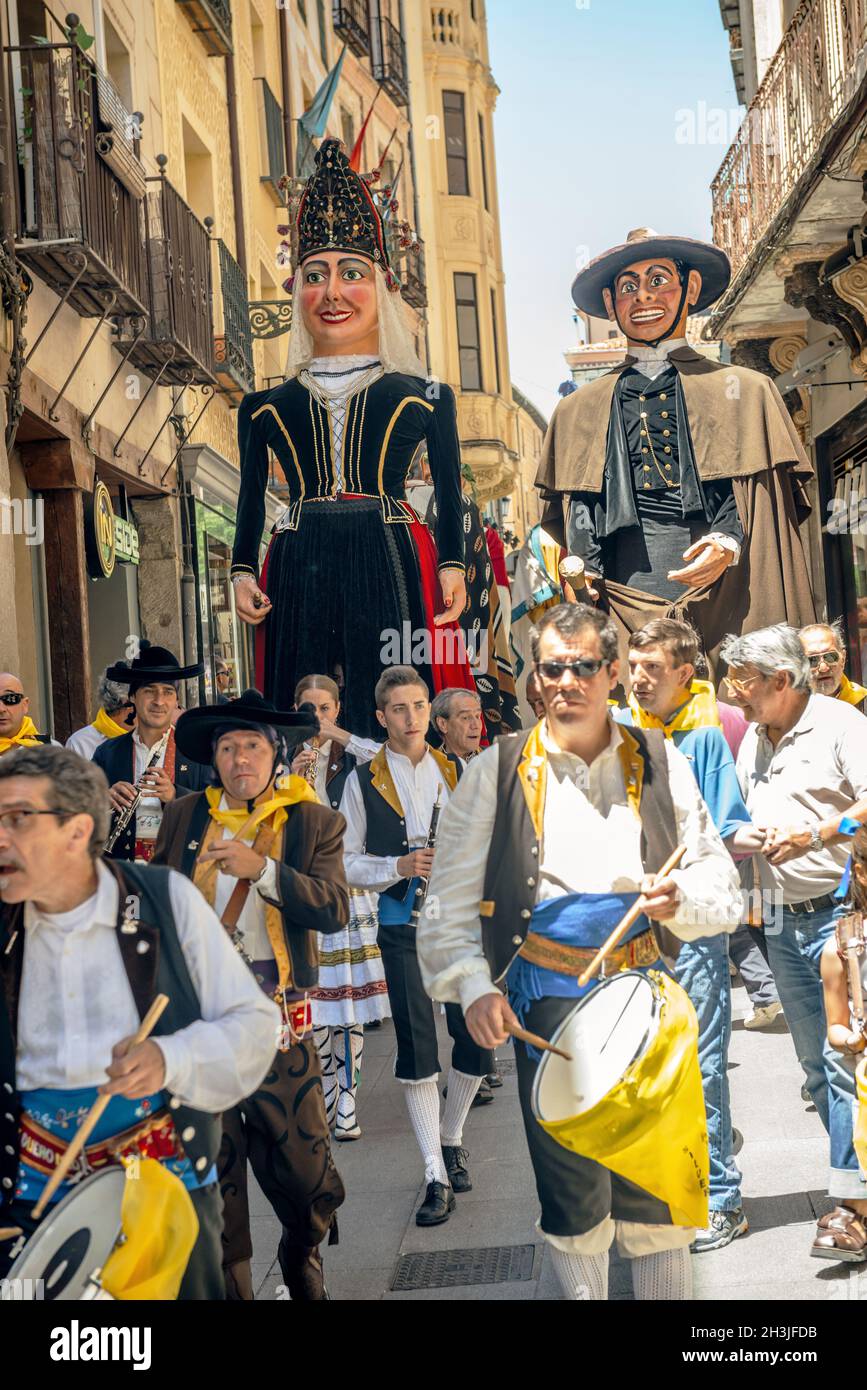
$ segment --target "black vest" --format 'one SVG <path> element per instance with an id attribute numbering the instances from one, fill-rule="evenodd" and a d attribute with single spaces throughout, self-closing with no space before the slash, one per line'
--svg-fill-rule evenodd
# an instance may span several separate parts
<path id="1" fill-rule="evenodd" d="M 534 830 L 521 782 L 517 773 L 529 732 L 525 729 L 497 740 L 499 758 L 496 814 L 487 860 L 481 916 L 483 951 L 495 982 L 501 982 L 527 935 L 535 902 L 541 847 Z M 630 728 L 645 760 L 640 806 L 642 827 L 641 856 L 645 872 L 657 872 L 678 844 L 676 817 L 670 789 L 663 733 Z M 682 942 L 661 924 L 652 923 L 663 956 L 675 959 Z M 581 854 L 580 842 L 575 844 L 576 856 Z"/>
<path id="2" fill-rule="evenodd" d="M 365 853 L 381 857 L 400 857 L 409 852 L 405 817 L 398 815 L 373 785 L 372 763 L 360 764 L 356 769 L 366 817 Z M 408 880 L 402 880 L 385 891 L 385 895 L 401 901 L 406 897 Z M 459 762 L 455 762 L 457 778 L 460 779 L 462 768 Z"/>
<path id="3" fill-rule="evenodd" d="M 152 1033 L 154 1039 L 177 1032 L 202 1018 L 200 1004 L 184 958 L 173 919 L 169 885 L 170 870 L 130 863 L 104 862 L 117 880 L 120 892 L 117 931 L 118 944 L 140 1018 L 145 1015 L 156 994 L 165 993 L 170 1000 Z M 23 905 L 18 904 L 0 911 L 0 1125 L 0 1211 L 13 1197 L 18 1168 L 20 1103 L 16 1081 L 16 1044 L 18 1005 L 24 949 Z M 204 1113 L 185 1105 L 173 1105 L 169 1099 L 171 1114 L 185 1152 L 200 1179 L 216 1160 L 222 1137 L 221 1116 Z M 136 932 L 123 931 L 125 909 L 135 907 Z M 148 950 L 138 949 L 146 942 Z"/>
<path id="4" fill-rule="evenodd" d="M 333 745 L 326 783 L 326 790 L 330 806 L 334 810 L 339 810 L 345 783 L 350 773 L 357 765 L 356 756 L 339 747 L 335 755 L 335 745 Z"/>

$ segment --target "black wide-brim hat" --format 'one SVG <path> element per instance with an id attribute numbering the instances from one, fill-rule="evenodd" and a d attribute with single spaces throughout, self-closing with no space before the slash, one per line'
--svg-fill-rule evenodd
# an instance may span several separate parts
<path id="1" fill-rule="evenodd" d="M 615 278 L 621 271 L 638 262 L 660 258 L 681 261 L 690 270 L 697 270 L 703 279 L 699 300 L 690 309 L 691 314 L 701 313 L 718 300 L 731 282 L 731 265 L 725 252 L 712 244 L 688 237 L 660 235 L 645 227 L 629 232 L 625 242 L 608 250 L 592 260 L 576 277 L 572 286 L 572 297 L 577 307 L 591 316 L 606 319 L 608 315 L 602 293 L 603 289 L 611 289 Z"/>
<path id="2" fill-rule="evenodd" d="M 256 689 L 248 689 L 236 700 L 221 704 L 200 706 L 184 712 L 175 725 L 175 740 L 177 747 L 186 757 L 200 764 L 209 765 L 213 759 L 214 735 L 270 725 L 283 738 L 289 751 L 307 739 L 319 733 L 319 722 L 315 716 L 298 710 L 280 711 Z"/>
<path id="3" fill-rule="evenodd" d="M 140 644 L 139 655 L 130 662 L 119 662 L 107 669 L 106 678 L 117 683 L 129 685 L 133 689 L 153 682 L 174 683 L 197 677 L 204 672 L 204 662 L 182 667 L 173 653 L 165 648 L 152 645 L 144 639 Z"/>

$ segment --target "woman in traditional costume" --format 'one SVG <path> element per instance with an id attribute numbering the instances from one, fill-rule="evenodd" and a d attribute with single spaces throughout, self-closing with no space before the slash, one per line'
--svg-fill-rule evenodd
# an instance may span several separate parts
<path id="1" fill-rule="evenodd" d="M 326 672 L 342 685 L 346 726 L 364 737 L 376 733 L 373 688 L 396 642 L 412 645 L 400 654 L 421 671 L 433 693 L 450 685 L 473 689 L 469 666 L 453 660 L 454 643 L 436 643 L 436 629 L 462 614 L 466 601 L 459 445 L 454 394 L 445 383 L 430 381 L 417 357 L 387 253 L 381 217 L 366 182 L 351 169 L 341 142 L 327 139 L 321 147 L 298 208 L 293 317 L 285 382 L 273 390 L 248 393 L 239 409 L 241 479 L 232 570 L 238 615 L 247 623 L 264 625 L 264 689 L 271 700 L 290 703 L 298 680 L 310 672 Z M 406 501 L 405 480 L 417 447 L 425 441 L 439 509 L 438 554 L 430 533 Z M 262 575 L 257 579 L 270 449 L 286 477 L 288 504 L 275 529 Z M 440 644 L 451 661 L 438 661 Z"/>

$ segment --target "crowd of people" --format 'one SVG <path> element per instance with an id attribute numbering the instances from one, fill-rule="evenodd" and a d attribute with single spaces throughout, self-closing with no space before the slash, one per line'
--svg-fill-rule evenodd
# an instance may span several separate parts
<path id="1" fill-rule="evenodd" d="M 695 1230 L 674 1219 L 666 1172 L 630 1176 L 559 1143 L 542 1125 L 532 1094 L 542 1052 L 516 1040 L 520 1100 L 541 1207 L 540 1226 L 567 1297 L 605 1297 L 610 1244 L 631 1259 L 636 1297 L 688 1297 L 691 1252 L 715 1251 L 746 1232 L 728 1080 L 733 961 L 751 992 L 753 1028 L 769 1026 L 783 1010 L 811 1099 L 829 1135 L 829 1194 L 837 1205 L 819 1223 L 811 1253 L 840 1261 L 867 1258 L 867 1201 L 856 1149 L 855 1063 L 865 1041 L 850 1001 L 842 930 L 867 888 L 867 726 L 863 688 L 848 680 L 839 626 L 771 627 L 724 643 L 725 702 L 704 677 L 698 635 L 685 621 L 656 618 L 630 637 L 626 682 L 615 624 L 595 606 L 565 603 L 547 609 L 533 634 L 531 704 L 539 722 L 489 742 L 478 696 L 459 688 L 431 693 L 413 666 L 387 667 L 372 692 L 382 740 L 355 736 L 342 725 L 340 690 L 327 675 L 304 676 L 287 711 L 255 692 L 180 711 L 180 682 L 199 673 L 154 646 L 103 674 L 95 719 L 60 748 L 34 727 L 20 679 L 0 675 L 0 885 L 6 994 L 4 1084 L 10 1096 L 2 1216 L 20 1235 L 3 1243 L 6 1269 L 35 1225 L 31 1209 L 99 1091 L 116 1099 L 86 1153 L 85 1172 L 98 1172 L 110 1139 L 122 1136 L 114 1157 L 151 1152 L 157 1126 L 160 1158 L 188 1191 L 199 1232 L 178 1293 L 181 1298 L 253 1298 L 247 1163 L 282 1225 L 278 1262 L 293 1299 L 327 1298 L 321 1246 L 336 1237 L 344 1188 L 334 1158 L 337 1144 L 362 1139 L 364 1031 L 392 1020 L 395 1068 L 419 1151 L 425 1191 L 414 1218 L 420 1226 L 444 1223 L 473 1182 L 463 1133 L 470 1109 L 500 1084 L 495 1054 L 515 1027 L 548 1039 L 593 987 L 578 978 L 639 894 L 642 911 L 603 969 L 670 973 L 692 1001 L 709 1153 L 706 1224 Z M 151 1039 L 126 1048 L 158 988 L 172 1001 Z M 146 970 L 122 940 L 130 897 L 138 904 L 135 941 L 159 940 Z M 452 1044 L 446 1070 L 440 1062 L 439 1003 Z M 676 845 L 686 848 L 678 866 L 657 877 Z M 52 1196 L 59 1202 L 73 1189 L 68 1177 Z"/>

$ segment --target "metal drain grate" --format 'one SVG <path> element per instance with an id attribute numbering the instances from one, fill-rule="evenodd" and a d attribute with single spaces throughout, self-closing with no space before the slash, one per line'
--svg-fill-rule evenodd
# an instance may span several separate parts
<path id="1" fill-rule="evenodd" d="M 535 1248 L 533 1244 L 406 1254 L 399 1258 L 391 1285 L 392 1291 L 402 1291 L 526 1281 L 532 1277 Z"/>
<path id="2" fill-rule="evenodd" d="M 516 1061 L 514 1057 L 505 1059 L 497 1059 L 496 1064 L 497 1071 L 502 1075 L 516 1074 Z"/>

